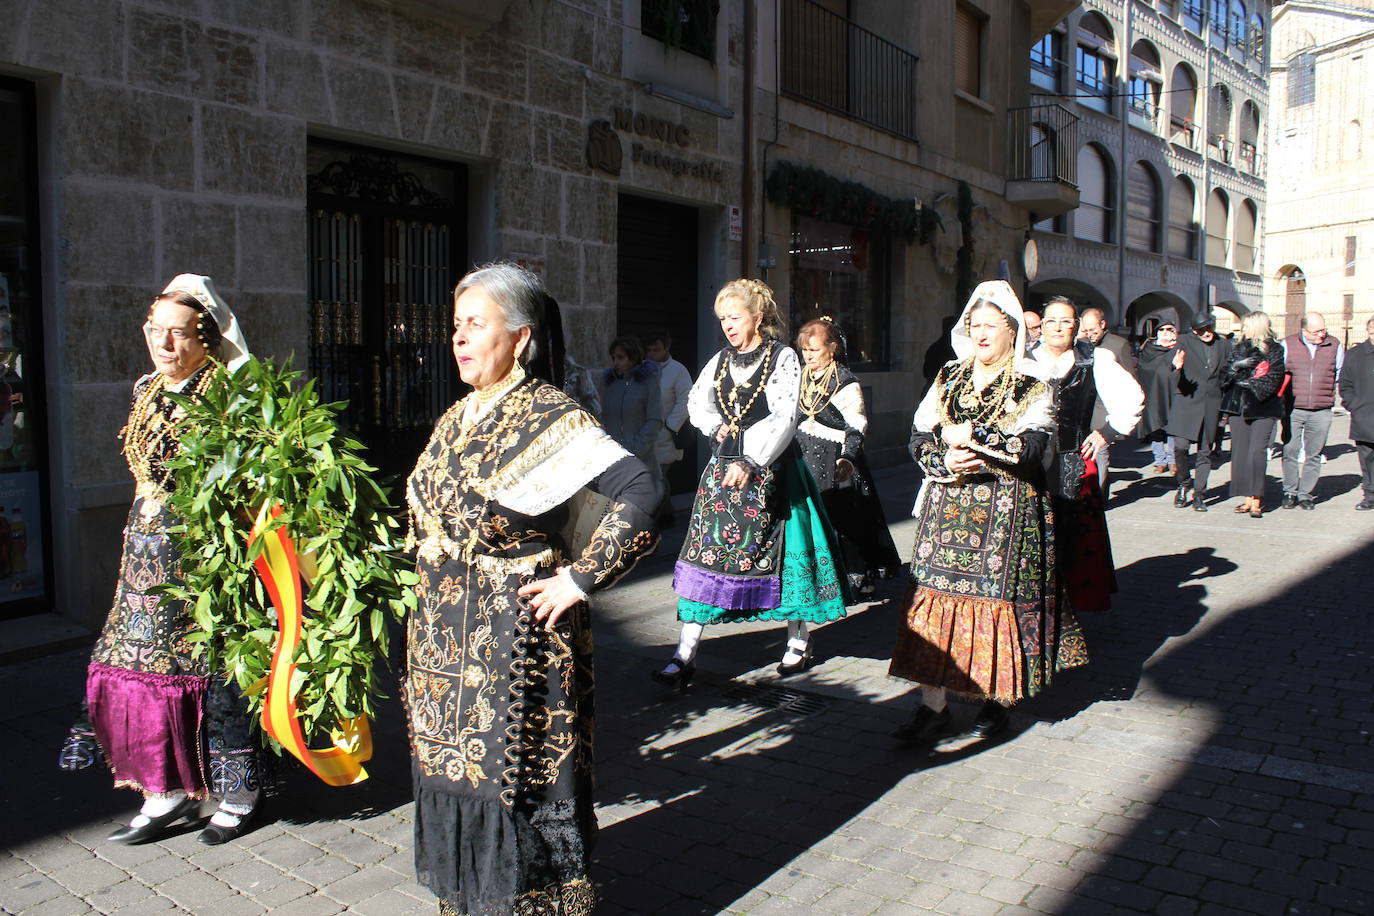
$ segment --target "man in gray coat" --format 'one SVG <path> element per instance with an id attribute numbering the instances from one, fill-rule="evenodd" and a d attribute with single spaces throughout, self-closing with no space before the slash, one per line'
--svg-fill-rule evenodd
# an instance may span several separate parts
<path id="1" fill-rule="evenodd" d="M 1347 351 L 1339 379 L 1340 398 L 1350 414 L 1350 436 L 1356 445 L 1362 477 L 1363 499 L 1355 508 L 1363 511 L 1374 510 L 1374 316 L 1366 322 L 1367 340 Z"/>

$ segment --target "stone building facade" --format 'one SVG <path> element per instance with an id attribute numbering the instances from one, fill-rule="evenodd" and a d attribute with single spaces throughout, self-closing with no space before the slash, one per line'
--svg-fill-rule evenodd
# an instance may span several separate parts
<path id="1" fill-rule="evenodd" d="M 1365 341 L 1365 323 L 1374 313 L 1374 271 L 1369 263 L 1374 247 L 1374 153 L 1370 146 L 1374 123 L 1374 1 L 1311 2 L 1292 0 L 1275 8 L 1271 93 L 1274 116 L 1268 137 L 1268 154 L 1273 173 L 1265 238 L 1266 310 L 1284 319 L 1277 325 L 1286 334 L 1296 333 L 1301 315 L 1309 309 L 1324 314 L 1328 331 L 1348 345 Z"/>
<path id="2" fill-rule="evenodd" d="M 1268 0 L 1087 0 L 1031 52 L 1031 79 L 1040 98 L 1061 100 L 1081 118 L 1078 154 L 1080 208 L 1062 218 L 1042 220 L 1036 226 L 1040 271 L 1031 288 L 1033 304 L 1056 293 L 1104 310 L 1112 326 L 1135 336 L 1149 334 L 1160 317 L 1169 313 L 1184 320 L 1200 311 L 1214 311 L 1224 331 L 1232 318 L 1262 305 L 1260 241 L 1264 225 L 1266 164 L 1261 136 L 1268 125 L 1267 51 L 1271 12 Z"/>
<path id="3" fill-rule="evenodd" d="M 709 305 L 720 283 L 740 274 L 767 278 L 794 319 L 834 311 L 859 323 L 863 375 L 873 405 L 875 458 L 896 461 L 924 381 L 923 361 L 972 281 L 1001 273 L 1022 284 L 1020 251 L 1033 212 L 1064 212 L 1077 197 L 1066 175 L 1008 171 L 1016 141 L 1009 112 L 1028 103 L 1025 73 L 1003 51 L 1028 46 L 1073 7 L 1064 0 L 941 0 L 914 16 L 901 0 L 694 3 L 677 0 L 296 0 L 187 4 L 148 0 L 17 0 L 3 5 L 0 63 L 0 394 L 19 395 L 0 425 L 0 573 L 24 566 L 22 600 L 0 602 L 0 618 L 50 609 L 94 627 L 107 611 L 131 487 L 116 437 L 127 416 L 131 383 L 150 366 L 138 329 L 150 299 L 177 272 L 208 273 L 237 312 L 255 355 L 294 359 L 330 396 L 351 402 L 346 420 L 387 470 L 402 474 L 456 387 L 446 347 L 450 289 L 469 264 L 511 257 L 540 272 L 563 309 L 571 354 L 588 367 L 606 366 L 605 345 L 614 334 L 669 327 L 676 355 L 695 370 L 721 342 Z M 798 203 L 808 188 L 829 204 Z"/>

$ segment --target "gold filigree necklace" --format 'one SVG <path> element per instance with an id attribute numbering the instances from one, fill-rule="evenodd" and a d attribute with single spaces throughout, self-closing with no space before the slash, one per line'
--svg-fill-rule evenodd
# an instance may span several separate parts
<path id="1" fill-rule="evenodd" d="M 810 419 L 814 420 L 818 413 L 826 407 L 832 394 L 831 386 L 838 375 L 837 363 L 832 360 L 826 367 L 818 372 L 807 370 L 804 375 L 799 397 L 799 410 Z"/>
<path id="2" fill-rule="evenodd" d="M 750 383 L 735 384 L 727 397 L 722 390 L 723 382 L 730 367 L 731 359 L 721 359 L 714 385 L 718 403 L 726 421 L 726 426 L 729 433 L 736 433 L 740 431 L 743 420 L 750 412 L 764 388 L 769 375 L 769 369 L 773 356 L 773 346 L 766 340 L 759 345 L 767 349 L 762 358 L 762 365 L 756 376 L 757 382 L 752 385 L 754 390 L 741 409 L 739 405 L 739 393 L 741 388 L 750 386 Z"/>

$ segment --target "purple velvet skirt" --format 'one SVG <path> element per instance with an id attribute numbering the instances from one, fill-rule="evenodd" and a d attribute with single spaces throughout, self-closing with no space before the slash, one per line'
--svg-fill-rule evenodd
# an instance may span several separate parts
<path id="1" fill-rule="evenodd" d="M 92 725 L 114 775 L 116 786 L 132 787 L 154 796 L 184 791 L 193 797 L 204 797 L 207 793 L 201 734 L 202 716 L 208 678 L 184 674 L 172 675 L 143 672 L 92 662 L 88 668 L 87 705 Z"/>

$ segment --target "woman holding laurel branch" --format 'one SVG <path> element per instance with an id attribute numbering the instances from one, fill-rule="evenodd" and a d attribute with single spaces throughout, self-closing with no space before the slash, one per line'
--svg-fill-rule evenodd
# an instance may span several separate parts
<path id="1" fill-rule="evenodd" d="M 653 517 L 661 494 L 653 474 L 608 436 L 594 418 L 558 389 L 527 374 L 526 366 L 550 345 L 543 317 L 546 297 L 538 277 L 510 264 L 494 264 L 467 273 L 455 290 L 453 353 L 462 380 L 474 389 L 442 415 L 406 486 L 418 563 L 417 605 L 409 624 L 405 696 L 412 736 L 417 877 L 440 898 L 440 912 L 497 916 L 530 912 L 578 916 L 592 912 L 596 896 L 589 878 L 590 850 L 596 827 L 592 803 L 592 638 L 587 596 L 612 584 L 654 547 Z M 564 533 L 578 506 L 595 506 L 584 487 L 605 499 L 590 525 L 572 527 L 589 534 L 584 550 L 572 551 Z"/>
<path id="2" fill-rule="evenodd" d="M 693 679 L 697 652 L 706 624 L 776 619 L 788 623 L 787 647 L 777 672 L 784 676 L 809 668 L 813 655 L 806 625 L 837 619 L 845 615 L 844 580 L 817 492 L 794 441 L 800 369 L 796 353 L 781 343 L 781 321 L 771 288 L 758 280 L 742 279 L 727 283 L 716 296 L 714 310 L 728 345 L 709 360 L 688 394 L 689 419 L 714 445 L 713 454 L 702 474 L 684 544 L 675 567 L 674 584 L 682 626 L 679 644 L 668 663 L 651 674 L 657 682 L 680 691 Z"/>
<path id="3" fill-rule="evenodd" d="M 212 846 L 241 835 L 256 809 L 262 790 L 258 741 L 251 733 L 245 704 L 235 685 L 208 670 L 205 658 L 193 655 L 196 628 L 187 601 L 164 599 L 158 589 L 178 583 L 180 555 L 167 530 L 180 521 L 165 505 L 177 483 L 166 464 L 178 455 L 184 410 L 168 396 L 175 392 L 196 400 L 222 381 L 221 364 L 234 368 L 248 358 L 248 349 L 235 315 L 217 294 L 209 277 L 182 273 L 150 305 L 142 330 L 154 369 L 135 383 L 130 417 L 122 433 L 124 455 L 138 486 L 124 532 L 120 571 L 114 602 L 91 657 L 86 688 L 86 714 L 66 740 L 59 764 L 68 770 L 95 764 L 102 754 L 113 772 L 116 786 L 138 789 L 146 799 L 138 816 L 108 838 L 116 843 L 135 844 L 158 838 L 179 818 L 198 819 L 199 800 L 211 794 L 220 797 L 219 807 L 198 839 Z"/>
<path id="4" fill-rule="evenodd" d="M 923 684 L 921 703 L 895 736 L 911 744 L 932 745 L 951 724 L 945 696 L 949 690 L 985 701 L 970 733 L 985 738 L 1007 726 L 1009 705 L 1044 688 L 1057 671 L 1087 663 L 1086 648 L 1077 621 L 1059 604 L 1054 555 L 1053 517 L 1045 485 L 1045 460 L 1055 426 L 1050 391 L 1033 363 L 1018 356 L 1026 351 L 1021 306 L 1008 282 L 991 280 L 976 287 L 950 337 L 958 359 L 944 366 L 916 410 L 910 450 L 926 476 L 913 512 L 918 522 L 906 609 L 898 632 L 890 674 Z"/>
<path id="5" fill-rule="evenodd" d="M 845 343 L 841 329 L 827 316 L 803 324 L 795 341 L 804 363 L 799 393 L 797 440 L 807 465 L 821 493 L 827 514 L 839 539 L 850 583 L 857 595 L 866 596 L 874 593 L 874 577 L 893 578 L 901 565 L 862 448 L 868 423 L 862 390 L 857 376 L 844 365 Z"/>

